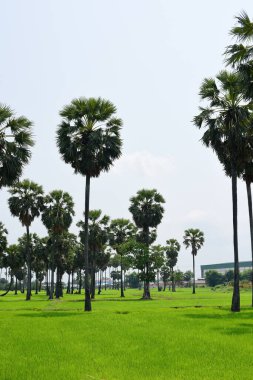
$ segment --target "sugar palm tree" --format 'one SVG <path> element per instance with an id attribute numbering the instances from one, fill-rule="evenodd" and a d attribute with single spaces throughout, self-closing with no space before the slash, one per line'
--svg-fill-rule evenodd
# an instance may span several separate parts
<path id="1" fill-rule="evenodd" d="M 120 138 L 120 129 L 122 125 L 121 119 L 115 117 L 116 107 L 109 101 L 99 98 L 79 98 L 72 101 L 70 105 L 65 106 L 60 113 L 63 119 L 57 130 L 57 145 L 64 161 L 72 166 L 75 173 L 78 173 L 86 177 L 85 204 L 85 250 L 84 254 L 85 258 L 85 311 L 91 311 L 90 284 L 88 273 L 88 267 L 89 263 L 88 256 L 88 228 L 89 208 L 90 178 L 99 176 L 101 172 L 109 170 L 112 165 L 114 160 L 120 157 L 122 142 Z"/>
<path id="2" fill-rule="evenodd" d="M 156 228 L 161 222 L 163 216 L 164 210 L 162 205 L 165 201 L 161 194 L 158 193 L 157 190 L 153 189 L 151 190 L 143 189 L 138 191 L 136 196 L 132 197 L 130 200 L 130 205 L 129 210 L 132 214 L 134 222 L 139 230 L 139 233 L 137 233 L 138 240 L 146 246 L 146 261 L 144 265 L 144 290 L 143 299 L 150 299 L 150 293 L 149 286 L 151 271 L 150 273 L 149 250 L 149 246 L 155 241 L 156 237 Z"/>
<path id="3" fill-rule="evenodd" d="M 232 36 L 237 42 L 228 46 L 225 51 L 226 63 L 236 69 L 239 75 L 242 82 L 242 87 L 244 95 L 247 99 L 253 99 L 253 80 L 252 82 L 253 74 L 253 21 L 251 21 L 248 15 L 244 10 L 236 17 L 237 25 L 232 28 L 230 32 Z"/>
<path id="4" fill-rule="evenodd" d="M 121 259 L 120 261 L 121 281 L 121 297 L 124 297 L 124 293 L 123 272 L 123 257 L 126 252 L 126 250 L 124 249 L 120 249 L 121 246 L 128 241 L 135 238 L 136 230 L 135 226 L 128 219 L 120 218 L 119 219 L 115 219 L 111 221 L 110 227 L 109 240 L 111 246 L 116 250 L 117 254 L 119 254 Z"/>
<path id="5" fill-rule="evenodd" d="M 32 122 L 23 116 L 15 118 L 12 110 L 7 106 L 0 104 L 0 188 L 7 186 L 11 186 L 21 176 L 24 165 L 27 164 L 31 156 L 30 148 L 33 146 L 31 131 Z"/>
<path id="6" fill-rule="evenodd" d="M 166 247 L 167 264 L 169 267 L 171 271 L 172 291 L 175 292 L 175 285 L 174 272 L 174 268 L 176 265 L 177 264 L 178 256 L 180 250 L 180 246 L 179 242 L 175 239 L 170 239 L 166 241 L 167 246 Z"/>
<path id="7" fill-rule="evenodd" d="M 253 101 L 253 27 L 253 23 L 245 11 L 244 11 L 236 17 L 237 25 L 231 29 L 230 33 L 236 41 L 236 43 L 227 47 L 225 52 L 227 64 L 235 68 L 241 79 L 241 90 L 246 99 Z M 248 200 L 249 218 L 250 228 L 251 244 L 252 272 L 253 274 L 253 225 L 252 206 L 251 183 L 253 180 L 253 155 L 252 153 L 251 162 L 245 162 L 243 178 L 246 184 L 247 196 Z M 252 308 L 253 306 L 253 275 L 251 280 L 252 286 Z M 251 123 L 253 126 L 253 119 Z"/>
<path id="8" fill-rule="evenodd" d="M 54 272 L 56 264 L 56 260 L 55 253 L 59 253 L 60 245 L 60 240 L 61 236 L 67 231 L 70 226 L 72 222 L 72 218 L 74 215 L 74 203 L 72 198 L 69 193 L 65 192 L 61 190 L 54 190 L 45 197 L 45 207 L 43 211 L 42 217 L 42 221 L 45 226 L 48 230 L 50 236 L 49 243 L 51 254 L 51 283 L 49 299 L 53 299 L 54 289 Z"/>
<path id="9" fill-rule="evenodd" d="M 200 97 L 208 102 L 208 106 L 204 108 L 200 106 L 200 113 L 194 119 L 194 124 L 199 128 L 207 128 L 201 140 L 207 147 L 211 147 L 217 155 L 225 170 L 225 173 L 231 177 L 232 183 L 233 217 L 234 253 L 234 288 L 231 309 L 233 311 L 240 311 L 239 272 L 237 212 L 237 177 L 242 175 L 242 168 L 245 161 L 246 157 L 250 158 L 251 149 L 248 149 L 248 144 L 244 144 L 251 132 L 250 125 L 250 112 L 252 108 L 252 103 L 245 103 L 241 90 L 241 85 L 240 76 L 234 72 L 221 71 L 216 77 L 216 79 L 209 78 L 204 80 L 200 88 Z"/>
<path id="10" fill-rule="evenodd" d="M 195 256 L 196 256 L 199 249 L 203 246 L 204 242 L 204 233 L 198 229 L 189 229 L 184 231 L 183 243 L 188 249 L 190 246 L 193 259 L 193 294 L 195 294 Z"/>
<path id="11" fill-rule="evenodd" d="M 31 294 L 31 254 L 29 246 L 30 232 L 29 230 L 31 225 L 35 218 L 39 216 L 44 207 L 44 203 L 43 190 L 41 186 L 27 179 L 26 179 L 21 182 L 16 183 L 9 191 L 11 195 L 8 201 L 10 211 L 12 215 L 18 217 L 23 226 L 25 226 L 26 230 L 26 254 L 28 274 L 27 289 L 26 300 L 30 300 Z"/>

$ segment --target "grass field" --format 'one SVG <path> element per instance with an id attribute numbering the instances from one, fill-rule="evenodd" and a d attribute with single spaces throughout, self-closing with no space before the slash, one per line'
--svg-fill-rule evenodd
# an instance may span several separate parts
<path id="1" fill-rule="evenodd" d="M 65 295 L 61 300 L 48 301 L 45 295 L 33 295 L 31 301 L 24 301 L 24 295 L 11 295 L 0 297 L 0 380 L 43 380 L 79 380 L 83 379 L 112 380 L 150 379 L 154 380 L 173 379 L 202 379 L 237 379 L 241 380 L 253 378 L 253 311 L 250 307 L 250 292 L 245 291 L 241 293 L 242 312 L 238 313 L 230 313 L 231 292 L 213 291 L 209 289 L 197 289 L 197 295 L 192 295 L 190 289 L 178 289 L 176 293 L 153 291 L 151 301 L 139 301 L 141 294 L 140 290 L 127 290 L 125 299 L 118 298 L 119 291 L 107 290 L 93 302 L 93 313 L 83 313 L 83 295 Z"/>

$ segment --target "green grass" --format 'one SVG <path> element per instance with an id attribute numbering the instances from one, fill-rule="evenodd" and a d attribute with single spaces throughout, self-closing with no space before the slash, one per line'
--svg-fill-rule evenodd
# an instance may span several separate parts
<path id="1" fill-rule="evenodd" d="M 173 379 L 202 379 L 253 379 L 253 310 L 250 306 L 251 294 L 247 291 L 241 291 L 242 312 L 238 313 L 230 313 L 231 292 L 213 291 L 209 289 L 197 289 L 197 295 L 192 295 L 190 289 L 179 289 L 176 293 L 152 291 L 153 301 L 140 301 L 141 292 L 137 290 L 127 290 L 125 299 L 118 298 L 119 291 L 107 290 L 92 303 L 93 313 L 83 313 L 83 295 L 65 295 L 61 301 L 48 301 L 45 295 L 33 295 L 32 301 L 24 301 L 24 295 L 11 295 L 0 297 L 0 380 L 30 379 L 41 380 L 76 380 L 97 379 L 115 380 L 150 379 L 154 380 Z"/>

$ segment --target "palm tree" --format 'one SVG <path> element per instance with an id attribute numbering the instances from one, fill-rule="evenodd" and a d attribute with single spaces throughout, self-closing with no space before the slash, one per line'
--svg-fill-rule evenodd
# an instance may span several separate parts
<path id="1" fill-rule="evenodd" d="M 252 103 L 245 103 L 241 90 L 240 76 L 234 72 L 221 71 L 215 79 L 204 79 L 200 89 L 200 93 L 201 99 L 205 100 L 209 103 L 207 108 L 200 107 L 200 113 L 194 117 L 194 124 L 199 128 L 203 127 L 207 128 L 202 138 L 202 142 L 208 147 L 210 147 L 214 150 L 223 166 L 227 175 L 231 177 L 232 183 L 233 217 L 234 249 L 234 287 L 231 310 L 234 311 L 240 311 L 239 274 L 238 242 L 237 201 L 237 177 L 242 174 L 242 169 L 246 159 L 250 159 L 251 153 L 251 149 L 245 142 L 250 133 L 250 111 L 252 108 Z"/>
<path id="2" fill-rule="evenodd" d="M 235 38 L 238 43 L 228 46 L 225 52 L 227 64 L 235 68 L 241 80 L 241 90 L 246 100 L 247 99 L 253 101 L 253 46 L 243 43 L 253 42 L 253 23 L 245 11 L 244 11 L 236 17 L 237 25 L 231 29 L 230 34 Z M 248 200 L 249 218 L 250 227 L 251 245 L 252 269 L 252 275 L 253 273 L 253 225 L 252 206 L 251 183 L 253 180 L 253 156 L 250 162 L 245 162 L 243 178 L 246 184 L 247 196 Z M 251 282 L 252 284 L 252 308 L 253 306 L 253 274 L 252 276 Z M 253 125 L 253 119 L 251 123 Z"/>
<path id="3" fill-rule="evenodd" d="M 131 206 L 130 204 L 129 211 L 132 213 L 133 219 L 139 231 L 137 235 L 137 239 L 146 246 L 146 257 L 144 267 L 144 290 L 143 299 L 150 299 L 150 295 L 149 284 L 151 277 L 149 277 L 154 275 L 150 270 L 149 246 L 155 241 L 156 237 L 156 228 L 161 222 L 163 216 L 164 210 L 162 205 L 165 201 L 161 194 L 159 194 L 156 189 L 149 190 L 143 189 L 138 191 L 136 196 L 132 197 L 130 200 Z"/>
<path id="4" fill-rule="evenodd" d="M 48 230 L 50 236 L 49 243 L 51 254 L 51 281 L 50 294 L 49 299 L 53 299 L 54 289 L 54 273 L 56 262 L 57 255 L 60 251 L 61 241 L 61 236 L 67 231 L 70 226 L 72 222 L 72 218 L 74 215 L 74 203 L 72 198 L 69 193 L 65 192 L 61 190 L 54 190 L 45 197 L 45 207 L 42 216 L 42 221 Z M 59 279 L 58 272 L 57 274 L 57 280 Z M 59 285 L 59 280 L 56 284 Z"/>
<path id="5" fill-rule="evenodd" d="M 127 252 L 122 245 L 131 239 L 135 239 L 136 230 L 135 226 L 128 219 L 120 218 L 119 219 L 115 219 L 111 221 L 110 227 L 109 240 L 110 245 L 116 250 L 117 254 L 119 254 L 121 259 L 120 263 L 121 277 L 121 297 L 124 297 L 124 293 L 123 272 L 123 257 Z M 123 249 L 119 249 L 121 248 L 121 245 Z"/>
<path id="6" fill-rule="evenodd" d="M 180 250 L 180 246 L 179 242 L 175 239 L 170 239 L 166 241 L 167 246 L 166 247 L 167 264 L 169 267 L 171 271 L 172 291 L 175 292 L 175 287 L 174 268 L 177 263 L 177 262 L 178 255 Z"/>
<path id="7" fill-rule="evenodd" d="M 7 186 L 11 186 L 21 176 L 24 165 L 27 164 L 31 156 L 30 148 L 34 145 L 32 138 L 31 131 L 32 122 L 23 116 L 15 118 L 12 110 L 7 106 L 0 104 L 0 188 Z"/>
<path id="8" fill-rule="evenodd" d="M 239 74 L 242 83 L 242 87 L 245 98 L 252 100 L 253 98 L 253 83 L 252 79 L 253 73 L 253 45 L 244 44 L 249 42 L 253 43 L 253 23 L 245 11 L 242 11 L 239 15 L 235 17 L 237 21 L 237 25 L 231 29 L 230 33 L 237 43 L 227 46 L 225 51 L 226 61 L 227 65 L 231 65 L 233 69 L 234 67 Z"/>
<path id="9" fill-rule="evenodd" d="M 35 183 L 27 179 L 26 179 L 21 182 L 16 183 L 9 191 L 12 196 L 8 200 L 10 211 L 12 215 L 18 217 L 23 226 L 25 226 L 26 230 L 26 252 L 28 275 L 26 300 L 30 300 L 31 294 L 31 254 L 29 246 L 30 234 L 29 230 L 31 225 L 35 218 L 39 216 L 41 212 L 44 208 L 44 202 L 43 191 L 42 187 Z"/>
<path id="10" fill-rule="evenodd" d="M 98 177 L 102 171 L 108 171 L 112 165 L 114 160 L 120 157 L 122 142 L 120 138 L 120 129 L 122 125 L 121 119 L 115 117 L 116 107 L 109 101 L 99 98 L 79 98 L 72 101 L 70 105 L 65 106 L 60 113 L 63 119 L 57 130 L 57 145 L 64 161 L 72 166 L 75 173 L 79 173 L 86 177 L 85 206 L 85 247 L 84 251 L 85 263 L 85 311 L 91 311 L 90 284 L 88 273 L 89 260 L 88 257 L 88 229 L 89 207 L 90 181 L 90 177 Z"/>
<path id="11" fill-rule="evenodd" d="M 204 242 L 204 233 L 198 229 L 187 229 L 189 230 L 185 230 L 185 234 L 183 238 L 183 244 L 188 248 L 190 247 L 192 251 L 193 261 L 193 294 L 195 294 L 195 256 L 196 256 L 199 249 L 203 246 Z"/>

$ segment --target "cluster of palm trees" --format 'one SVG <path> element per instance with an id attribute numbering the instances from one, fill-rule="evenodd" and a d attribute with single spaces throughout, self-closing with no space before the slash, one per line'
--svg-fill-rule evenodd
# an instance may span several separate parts
<path id="1" fill-rule="evenodd" d="M 198 115 L 194 117 L 194 123 L 197 127 L 206 129 L 203 135 L 202 140 L 203 144 L 213 149 L 222 165 L 226 174 L 231 177 L 232 183 L 233 218 L 234 266 L 234 287 L 231 310 L 240 312 L 239 271 L 237 203 L 237 178 L 242 178 L 246 182 L 248 198 L 252 254 L 253 260 L 253 233 L 252 206 L 250 185 L 253 179 L 253 94 L 253 46 L 249 44 L 253 39 L 253 23 L 244 11 L 236 18 L 237 24 L 231 31 L 232 37 L 236 39 L 236 43 L 229 46 L 225 49 L 226 64 L 230 67 L 230 71 L 226 70 L 222 70 L 215 78 L 207 78 L 203 80 L 200 89 L 200 98 L 206 102 L 205 107 L 200 107 L 200 111 Z M 252 282 L 252 307 L 253 305 L 253 280 Z"/>
<path id="2" fill-rule="evenodd" d="M 29 161 L 33 142 L 31 129 L 32 123 L 26 117 L 16 117 L 8 106 L 0 106 L 0 188 L 6 186 L 10 187 L 9 207 L 12 215 L 17 217 L 26 229 L 25 242 L 25 258 L 27 274 L 27 301 L 31 296 L 31 277 L 36 266 L 33 256 L 35 251 L 42 253 L 46 246 L 52 255 L 44 261 L 51 270 L 50 298 L 61 295 L 61 279 L 64 272 L 73 273 L 74 257 L 78 258 L 80 268 L 85 270 L 85 311 L 91 311 L 91 299 L 94 295 L 96 269 L 107 267 L 110 254 L 107 248 L 108 243 L 120 258 L 121 275 L 121 296 L 124 297 L 123 280 L 123 268 L 126 257 L 134 259 L 134 267 L 140 270 L 140 277 L 144 284 L 143 299 L 150 299 L 149 283 L 154 279 L 154 273 L 159 268 L 164 275 L 170 272 L 174 289 L 173 269 L 176 264 L 180 245 L 175 239 L 169 239 L 165 247 L 151 245 L 156 241 L 157 229 L 163 217 L 165 199 L 154 189 L 143 189 L 130 199 L 129 211 L 132 215 L 134 223 L 124 219 L 116 219 L 109 224 L 109 216 L 101 216 L 101 210 L 89 210 L 90 186 L 91 178 L 99 176 L 101 172 L 109 170 L 113 163 L 121 154 L 122 141 L 120 135 L 122 120 L 116 116 L 116 108 L 110 101 L 99 98 L 77 98 L 62 109 L 60 115 L 62 119 L 57 129 L 57 145 L 62 159 L 73 168 L 75 173 L 84 176 L 86 181 L 84 220 L 79 222 L 80 232 L 80 241 L 68 232 L 74 213 L 74 204 L 71 196 L 61 190 L 55 190 L 44 196 L 42 187 L 29 180 L 19 181 L 23 168 Z M 253 24 L 245 12 L 237 17 L 238 25 L 230 31 L 238 43 L 228 46 L 225 52 L 227 64 L 231 66 L 231 71 L 222 70 L 215 78 L 204 79 L 200 89 L 200 98 L 208 103 L 205 107 L 201 107 L 198 115 L 194 117 L 194 124 L 199 128 L 206 128 L 201 141 L 214 150 L 223 166 L 226 174 L 232 178 L 234 243 L 234 289 L 231 310 L 240 311 L 237 220 L 237 178 L 242 177 L 247 185 L 253 256 L 253 228 L 250 184 L 253 178 L 253 115 L 253 47 L 247 44 L 253 37 Z M 193 292 L 195 294 L 195 256 L 204 242 L 204 233 L 196 229 L 185 230 L 184 243 L 186 248 L 191 247 L 194 273 Z M 48 232 L 48 239 L 38 243 L 34 250 L 30 229 L 32 223 L 40 214 Z M 6 229 L 0 223 L 0 256 L 7 248 Z M 9 248 L 8 258 L 15 256 L 15 247 Z M 56 289 L 54 289 L 54 276 L 56 270 Z"/>

